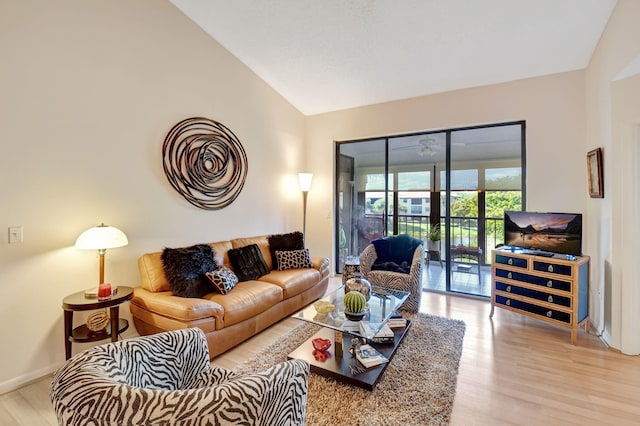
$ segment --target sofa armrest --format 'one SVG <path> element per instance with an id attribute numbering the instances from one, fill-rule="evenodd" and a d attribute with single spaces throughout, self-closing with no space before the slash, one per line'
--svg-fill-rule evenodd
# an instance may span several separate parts
<path id="1" fill-rule="evenodd" d="M 324 257 L 317 256 L 313 256 L 311 257 L 312 267 L 320 272 L 322 277 L 323 277 L 329 273 L 329 267 L 330 263 L 328 258 Z"/>
<path id="2" fill-rule="evenodd" d="M 217 303 L 203 298 L 185 298 L 172 295 L 172 293 L 167 291 L 159 292 L 152 292 L 137 286 L 134 290 L 134 295 L 130 302 L 149 311 L 157 313 L 167 317 L 182 321 L 192 321 L 212 317 L 216 318 L 216 323 L 221 324 L 224 316 L 224 308 Z"/>

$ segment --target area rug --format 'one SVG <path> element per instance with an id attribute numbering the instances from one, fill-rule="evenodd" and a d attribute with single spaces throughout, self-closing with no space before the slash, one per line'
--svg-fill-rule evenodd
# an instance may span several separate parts
<path id="1" fill-rule="evenodd" d="M 313 373 L 310 375 L 306 422 L 307 426 L 366 425 L 448 425 L 455 394 L 458 370 L 465 329 L 465 322 L 419 313 L 405 316 L 413 321 L 411 327 L 374 391 L 369 391 L 340 383 Z M 258 371 L 286 360 L 286 356 L 312 335 L 319 330 L 319 326 L 304 322 L 235 369 L 243 373 Z"/>

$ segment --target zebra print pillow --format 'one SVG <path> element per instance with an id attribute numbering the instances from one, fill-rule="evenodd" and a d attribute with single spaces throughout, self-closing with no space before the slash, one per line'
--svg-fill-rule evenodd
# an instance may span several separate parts
<path id="1" fill-rule="evenodd" d="M 308 249 L 304 249 L 300 250 L 290 250 L 276 251 L 276 256 L 278 264 L 278 270 L 282 271 L 283 270 L 305 268 L 312 268 L 312 264 L 310 258 L 310 253 Z"/>
<path id="2" fill-rule="evenodd" d="M 210 365 L 206 336 L 199 328 L 189 328 L 104 344 L 77 354 L 54 374 L 50 394 L 59 423 L 66 425 L 113 425 L 117 424 L 138 425 L 156 424 L 179 425 L 224 424 L 279 425 L 302 425 L 305 421 L 309 368 L 309 364 L 300 360 L 287 361 L 262 372 L 244 375 Z"/>

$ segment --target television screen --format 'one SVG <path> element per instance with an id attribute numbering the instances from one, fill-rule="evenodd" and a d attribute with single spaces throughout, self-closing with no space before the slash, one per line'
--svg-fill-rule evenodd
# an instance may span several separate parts
<path id="1" fill-rule="evenodd" d="M 504 229 L 505 245 L 530 250 L 544 251 L 581 256 L 582 234 L 582 215 L 567 213 L 548 213 L 517 211 L 507 211 L 504 215 Z"/>

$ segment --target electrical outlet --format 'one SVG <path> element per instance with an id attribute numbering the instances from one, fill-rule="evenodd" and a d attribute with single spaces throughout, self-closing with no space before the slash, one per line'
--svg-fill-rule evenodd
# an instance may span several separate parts
<path id="1" fill-rule="evenodd" d="M 18 243 L 22 243 L 23 241 L 23 227 L 21 226 L 16 226 L 12 227 L 9 227 L 8 232 L 8 240 L 9 244 Z"/>

